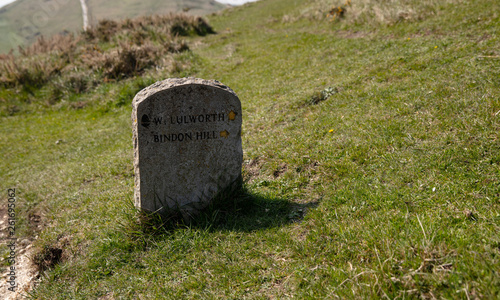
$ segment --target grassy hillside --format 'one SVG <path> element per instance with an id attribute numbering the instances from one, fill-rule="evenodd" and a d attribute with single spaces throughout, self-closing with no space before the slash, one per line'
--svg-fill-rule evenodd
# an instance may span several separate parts
<path id="1" fill-rule="evenodd" d="M 500 298 L 500 31 L 499 3 L 495 0 L 401 1 L 382 2 L 371 0 L 344 2 L 293 0 L 264 0 L 209 16 L 208 21 L 218 34 L 184 37 L 190 51 L 166 53 L 169 61 L 155 60 L 135 74 L 113 77 L 102 67 L 88 72 L 90 87 L 79 91 L 71 83 L 75 68 L 82 79 L 87 69 L 80 59 L 71 59 L 61 71 L 49 74 L 43 84 L 26 86 L 14 80 L 3 80 L 1 93 L 0 146 L 2 190 L 17 188 L 17 237 L 34 241 L 37 262 L 43 274 L 39 286 L 29 294 L 36 299 L 243 299 L 423 298 L 492 299 Z M 243 109 L 244 189 L 235 197 L 220 200 L 190 224 L 161 224 L 138 214 L 132 206 L 133 179 L 130 102 L 137 91 L 159 79 L 184 76 L 216 79 L 231 87 L 240 97 Z M 98 41 L 99 50 L 116 49 L 127 34 L 118 34 L 106 42 Z M 10 62 L 29 62 L 29 57 L 9 58 Z M 1 201 L 7 205 L 6 191 Z M 59 57 L 56 49 L 51 58 Z"/>
<path id="2" fill-rule="evenodd" d="M 81 6 L 79 0 L 52 0 L 48 1 L 26 0 L 19 0 L 0 9 L 0 53 L 6 53 L 20 45 L 26 46 L 36 41 L 37 37 L 43 35 L 47 37 L 64 31 L 77 32 L 81 30 L 83 25 Z M 94 24 L 103 19 L 119 19 L 158 14 L 166 14 L 172 12 L 185 12 L 192 15 L 203 15 L 215 12 L 224 8 L 226 6 L 211 0 L 190 0 L 186 1 L 176 0 L 163 1 L 153 0 L 138 1 L 134 0 L 89 0 L 89 8 Z"/>

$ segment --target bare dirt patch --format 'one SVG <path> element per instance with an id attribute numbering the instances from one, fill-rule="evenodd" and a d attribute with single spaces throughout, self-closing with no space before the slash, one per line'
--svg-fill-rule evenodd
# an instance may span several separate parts
<path id="1" fill-rule="evenodd" d="M 4 258 L 1 259 L 1 263 L 6 266 L 1 268 L 2 274 L 0 292 L 0 298 L 6 300 L 25 299 L 27 292 L 35 286 L 38 275 L 37 269 L 31 259 L 33 252 L 32 241 L 29 239 L 12 239 L 9 237 L 7 209 L 3 208 L 0 211 L 0 242 L 2 246 L 6 245 L 13 244 L 15 264 L 12 266 L 16 269 L 11 269 L 12 265 L 7 265 Z M 11 285 L 11 283 L 7 281 L 14 279 L 16 288 L 15 291 L 8 290 Z M 32 217 L 29 221 L 37 223 L 37 217 Z M 15 272 L 15 280 L 13 277 Z"/>

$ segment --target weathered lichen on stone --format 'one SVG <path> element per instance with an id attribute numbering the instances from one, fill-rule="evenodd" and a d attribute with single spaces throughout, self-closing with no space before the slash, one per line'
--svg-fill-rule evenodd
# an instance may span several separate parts
<path id="1" fill-rule="evenodd" d="M 234 91 L 219 82 L 194 78 L 161 80 L 139 92 L 133 100 L 133 111 L 132 115 L 133 125 L 135 184 L 135 206 L 147 211 L 165 213 L 171 210 L 180 211 L 186 216 L 206 206 L 217 193 L 233 185 L 240 180 L 242 159 L 241 136 L 241 104 Z"/>

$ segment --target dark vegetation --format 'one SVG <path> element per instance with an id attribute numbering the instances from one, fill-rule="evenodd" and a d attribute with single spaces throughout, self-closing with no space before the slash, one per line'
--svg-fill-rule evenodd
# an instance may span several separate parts
<path id="1" fill-rule="evenodd" d="M 50 38 L 40 37 L 32 46 L 19 48 L 19 55 L 10 54 L 0 56 L 0 87 L 17 91 L 29 95 L 43 88 L 46 93 L 49 104 L 53 104 L 72 94 L 82 94 L 104 82 L 117 81 L 142 74 L 146 69 L 153 68 L 177 69 L 176 62 L 172 58 L 171 54 L 189 50 L 189 46 L 182 38 L 188 36 L 196 35 L 200 36 L 215 33 L 211 26 L 203 18 L 185 15 L 171 14 L 163 16 L 150 16 L 124 20 L 119 22 L 111 20 L 103 20 L 90 29 L 77 35 L 70 33 L 56 35 Z M 16 108 L 11 106 L 6 108 L 8 114 L 16 113 Z"/>

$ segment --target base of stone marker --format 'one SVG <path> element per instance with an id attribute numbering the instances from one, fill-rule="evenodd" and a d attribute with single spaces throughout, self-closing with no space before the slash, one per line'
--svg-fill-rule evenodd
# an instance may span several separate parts
<path id="1" fill-rule="evenodd" d="M 224 203 L 229 198 L 238 197 L 238 192 L 242 190 L 243 186 L 243 179 L 241 175 L 230 185 L 225 188 L 221 188 L 217 194 L 211 198 L 204 198 L 208 200 L 189 203 L 180 207 L 170 207 L 167 205 L 162 205 L 159 209 L 154 212 L 142 209 L 140 210 L 147 214 L 158 214 L 163 220 L 176 219 L 183 219 L 187 223 L 192 221 L 205 211 L 210 209 L 210 207 L 221 205 L 220 203 Z"/>

